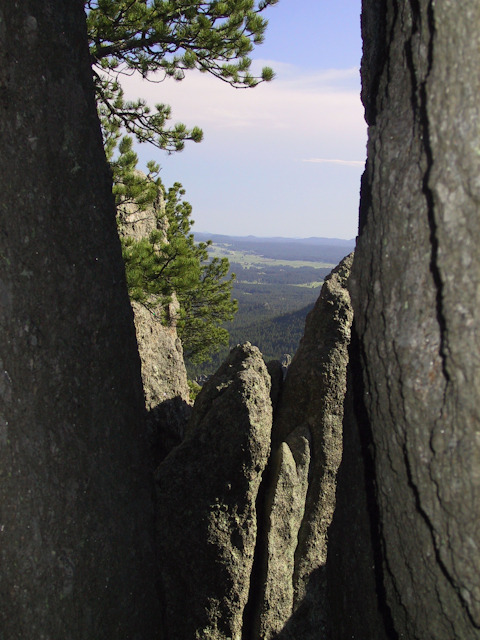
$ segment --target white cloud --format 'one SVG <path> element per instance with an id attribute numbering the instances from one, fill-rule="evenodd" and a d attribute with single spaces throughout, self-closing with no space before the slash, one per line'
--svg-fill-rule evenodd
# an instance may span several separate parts
<path id="1" fill-rule="evenodd" d="M 208 75 L 191 71 L 181 83 L 170 79 L 153 84 L 135 76 L 122 78 L 122 83 L 127 99 L 145 98 L 149 104 L 164 103 L 172 107 L 172 123 L 183 122 L 189 127 L 197 125 L 203 128 L 206 140 L 200 145 L 189 144 L 183 153 L 166 158 L 161 154 L 154 156 L 150 150 L 141 151 L 148 159 L 153 157 L 162 164 L 162 177 L 167 185 L 179 179 L 187 190 L 187 197 L 194 207 L 195 228 L 203 231 L 271 235 L 272 229 L 284 235 L 296 235 L 298 222 L 301 216 L 303 234 L 348 237 L 355 235 L 358 201 L 359 180 L 358 171 L 321 172 L 315 164 L 362 167 L 365 152 L 366 130 L 361 102 L 358 69 L 301 70 L 292 65 L 258 60 L 255 67 L 270 66 L 278 73 L 276 79 L 250 90 L 237 90 Z"/>
<path id="2" fill-rule="evenodd" d="M 348 160 L 339 159 L 319 158 L 311 158 L 307 159 L 302 159 L 301 162 L 310 163 L 315 163 L 334 164 L 346 166 L 364 167 L 366 161 Z"/>
<path id="3" fill-rule="evenodd" d="M 332 89 L 339 88 L 349 88 L 358 94 L 357 90 L 360 82 L 360 72 L 358 67 L 354 67 L 343 69 L 332 68 L 330 69 L 321 69 L 313 71 L 304 71 L 291 64 L 267 60 L 255 60 L 252 65 L 253 72 L 258 74 L 264 66 L 270 66 L 275 70 L 276 77 L 271 86 L 275 86 L 275 82 L 287 83 L 292 87 L 296 86 L 303 89 L 310 87 L 316 90 L 320 88 L 328 88 Z"/>
<path id="4" fill-rule="evenodd" d="M 293 140 L 306 136 L 324 137 L 329 140 L 333 136 L 342 138 L 360 135 L 363 140 L 365 127 L 359 93 L 358 69 L 323 70 L 315 72 L 303 72 L 291 65 L 265 61 L 257 61 L 254 66 L 270 65 L 277 71 L 277 78 L 271 83 L 263 83 L 254 89 L 235 89 L 211 76 L 191 71 L 182 82 L 175 82 L 169 78 L 159 83 L 149 83 L 137 75 L 123 78 L 122 83 L 127 99 L 134 99 L 141 96 L 151 105 L 159 102 L 169 104 L 172 108 L 172 121 L 201 126 L 207 136 L 227 130 L 237 130 L 244 133 L 250 131 L 274 136 L 283 133 Z"/>

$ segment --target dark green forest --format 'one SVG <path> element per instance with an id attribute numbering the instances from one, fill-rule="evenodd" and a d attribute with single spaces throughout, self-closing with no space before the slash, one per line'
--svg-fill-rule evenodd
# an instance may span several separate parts
<path id="1" fill-rule="evenodd" d="M 272 317 L 270 312 L 278 306 L 274 303 L 274 297 L 264 296 L 260 293 L 256 296 L 256 302 L 251 302 L 245 312 L 240 301 L 236 320 L 229 325 L 230 339 L 229 347 L 224 347 L 212 356 L 211 361 L 196 365 L 186 361 L 189 377 L 194 379 L 204 375 L 211 375 L 225 359 L 230 349 L 237 344 L 248 341 L 259 347 L 266 361 L 273 360 L 282 360 L 284 354 L 294 355 L 304 331 L 305 321 L 308 312 L 313 308 L 315 300 L 318 295 L 318 290 L 314 293 L 310 290 L 311 303 L 302 308 Z M 288 300 L 288 295 L 283 298 Z M 233 295 L 237 295 L 235 290 Z"/>
<path id="2" fill-rule="evenodd" d="M 254 276 L 257 284 L 267 284 L 271 285 L 275 284 L 286 285 L 303 285 L 317 282 L 323 280 L 326 275 L 331 271 L 331 267 L 319 268 L 307 267 L 293 267 L 277 265 L 266 265 L 261 268 L 258 268 L 253 272 L 251 267 L 245 267 L 238 263 L 230 262 L 230 269 L 236 276 L 237 282 L 242 283 L 251 283 Z"/>
<path id="3" fill-rule="evenodd" d="M 353 242 L 315 238 L 303 240 L 272 238 L 240 238 L 210 235 L 213 240 L 212 255 L 228 256 L 230 263 L 230 274 L 235 272 L 236 278 L 233 285 L 233 297 L 238 300 L 238 311 L 233 321 L 225 325 L 230 334 L 229 346 L 221 348 L 209 361 L 196 366 L 187 360 L 188 376 L 193 379 L 212 374 L 227 356 L 229 349 L 237 344 L 248 341 L 259 347 L 266 361 L 279 360 L 286 354 L 294 355 L 304 331 L 305 319 L 319 295 L 323 280 L 343 257 L 353 249 Z M 195 234 L 195 240 L 203 239 L 203 234 Z"/>

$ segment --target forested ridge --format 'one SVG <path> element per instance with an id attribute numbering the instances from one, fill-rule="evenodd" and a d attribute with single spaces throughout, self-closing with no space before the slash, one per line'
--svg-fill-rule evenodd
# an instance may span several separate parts
<path id="1" fill-rule="evenodd" d="M 335 265 L 339 263 L 343 257 L 351 251 L 356 243 L 354 239 L 347 240 L 335 238 L 316 237 L 302 238 L 271 237 L 241 236 L 232 236 L 208 233 L 195 232 L 195 237 L 197 241 L 211 240 L 214 247 L 226 249 L 232 251 L 238 251 L 246 254 L 250 253 L 267 258 L 279 260 L 323 262 Z"/>
<path id="2" fill-rule="evenodd" d="M 230 349 L 236 345 L 248 342 L 258 347 L 262 353 L 266 361 L 275 360 L 282 360 L 285 354 L 293 356 L 297 349 L 304 330 L 306 317 L 313 307 L 314 302 L 305 307 L 274 317 L 268 317 L 259 321 L 254 321 L 255 313 L 246 314 L 242 317 L 251 320 L 252 324 L 238 326 L 235 320 L 229 330 L 230 336 L 229 347 L 224 347 L 212 356 L 211 361 L 198 365 L 194 365 L 187 360 L 187 370 L 190 377 L 194 378 L 212 374 L 225 359 Z M 238 313 L 241 321 L 242 314 Z"/>
<path id="3" fill-rule="evenodd" d="M 208 375 L 215 371 L 233 346 L 249 341 L 259 347 L 266 360 L 281 360 L 286 353 L 293 356 L 298 347 L 304 328 L 306 317 L 318 297 L 323 280 L 337 263 L 328 263 L 331 258 L 339 262 L 353 247 L 353 242 L 323 238 L 294 239 L 288 238 L 240 238 L 228 236 L 212 235 L 211 255 L 228 257 L 230 264 L 230 274 L 235 273 L 232 296 L 238 301 L 238 311 L 233 320 L 225 325 L 230 333 L 229 344 L 213 355 L 211 360 L 196 366 L 187 361 L 187 368 L 191 378 Z M 204 238 L 204 234 L 195 234 L 196 240 Z"/>

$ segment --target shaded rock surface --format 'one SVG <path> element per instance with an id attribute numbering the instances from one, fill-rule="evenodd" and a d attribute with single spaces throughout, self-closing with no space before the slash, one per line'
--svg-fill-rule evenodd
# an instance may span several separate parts
<path id="1" fill-rule="evenodd" d="M 378 524 L 378 512 L 375 495 L 373 449 L 370 427 L 364 404 L 364 389 L 354 321 L 352 329 L 352 338 L 349 347 L 349 361 L 343 425 L 343 454 L 337 477 L 335 511 L 331 525 L 328 530 L 327 571 L 327 608 L 328 640 L 384 640 L 395 638 L 388 607 L 385 602 L 385 593 L 382 581 L 382 563 Z"/>
<path id="2" fill-rule="evenodd" d="M 406 2 L 363 0 L 364 59 L 362 66 L 363 96 L 369 125 L 368 160 L 362 186 L 360 232 L 352 273 L 351 288 L 365 381 L 365 400 L 372 437 L 378 516 L 376 529 L 382 551 L 381 580 L 396 637 L 424 640 L 480 637 L 480 534 L 477 506 L 480 498 L 480 369 L 477 362 L 480 345 L 480 261 L 478 249 L 480 230 L 479 77 L 480 50 L 478 46 L 479 3 L 431 1 Z M 357 593 L 367 586 L 358 574 Z"/>
<path id="3" fill-rule="evenodd" d="M 275 418 L 283 387 L 284 375 L 284 369 L 281 363 L 275 359 L 267 363 L 267 368 L 271 381 L 271 396 L 273 412 Z"/>
<path id="4" fill-rule="evenodd" d="M 156 472 L 158 503 L 157 510 L 161 612 L 163 620 L 161 639 L 241 640 L 244 611 L 249 595 L 251 574 L 257 531 L 256 501 L 262 473 L 269 457 L 272 414 L 270 395 L 270 380 L 260 352 L 247 343 L 234 349 L 215 375 L 210 378 L 198 396 L 185 440 L 168 455 Z"/>
<path id="5" fill-rule="evenodd" d="M 258 618 L 255 629 L 255 637 L 267 640 L 282 630 L 291 614 L 294 597 L 293 586 L 293 578 L 295 567 L 295 553 L 297 548 L 298 536 L 305 510 L 305 503 L 308 486 L 308 475 L 310 460 L 310 431 L 305 427 L 298 427 L 288 436 L 287 441 L 282 443 L 272 457 L 271 466 L 271 479 L 267 497 L 267 505 L 268 521 L 263 524 L 268 532 L 267 539 L 266 556 L 263 560 L 265 576 L 259 606 Z"/>
<path id="6" fill-rule="evenodd" d="M 106 164 L 97 113 L 82 2 L 20 0 L 0 3 L 0 274 L 0 636 L 5 640 L 52 639 L 88 640 L 113 639 L 154 640 L 158 627 L 155 587 L 152 472 L 146 441 L 140 367 L 115 221 L 110 172 Z"/>

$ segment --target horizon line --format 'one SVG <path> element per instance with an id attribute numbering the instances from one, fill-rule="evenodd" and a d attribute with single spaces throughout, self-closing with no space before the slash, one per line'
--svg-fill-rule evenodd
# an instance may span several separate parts
<path id="1" fill-rule="evenodd" d="M 271 236 L 258 235 L 252 234 L 242 235 L 231 233 L 226 233 L 203 231 L 191 231 L 195 236 L 195 233 L 204 235 L 232 237 L 246 239 L 250 238 L 263 239 L 274 239 L 297 240 L 322 239 L 323 240 L 340 240 L 344 242 L 351 242 L 355 243 L 356 239 L 356 236 L 345 238 L 337 236 L 281 236 L 283 235 Z"/>

